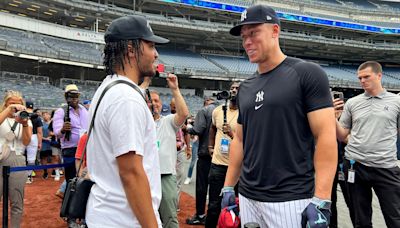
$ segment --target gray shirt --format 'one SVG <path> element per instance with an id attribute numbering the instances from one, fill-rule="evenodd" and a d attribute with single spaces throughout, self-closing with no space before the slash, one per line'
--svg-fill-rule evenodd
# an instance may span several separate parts
<path id="1" fill-rule="evenodd" d="M 349 160 L 354 160 L 366 166 L 381 168 L 391 168 L 396 166 L 397 156 L 397 151 L 396 146 L 397 136 L 400 120 L 400 96 L 391 93 L 384 90 L 381 94 L 373 97 L 366 92 L 348 100 L 344 107 L 344 110 L 340 119 L 341 126 L 350 130 L 350 135 L 348 143 L 345 149 L 345 157 Z"/>
<path id="2" fill-rule="evenodd" d="M 157 133 L 157 139 L 159 146 L 160 168 L 161 174 L 171 174 L 176 175 L 177 148 L 176 147 L 176 134 L 180 127 L 176 125 L 174 119 L 176 114 L 171 114 L 166 116 L 162 116 L 157 120 L 155 121 L 156 125 Z"/>

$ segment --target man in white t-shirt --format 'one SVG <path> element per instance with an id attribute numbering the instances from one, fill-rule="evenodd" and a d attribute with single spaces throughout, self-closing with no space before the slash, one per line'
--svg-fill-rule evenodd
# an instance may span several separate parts
<path id="1" fill-rule="evenodd" d="M 162 221 L 163 227 L 175 228 L 179 227 L 177 216 L 177 204 L 178 198 L 176 172 L 177 155 L 176 138 L 176 133 L 184 123 L 189 114 L 189 111 L 183 97 L 180 92 L 176 75 L 170 74 L 167 77 L 167 82 L 175 101 L 176 113 L 165 116 L 161 116 L 162 106 L 162 102 L 157 91 L 151 91 L 150 94 L 153 107 L 153 117 L 156 124 L 157 132 L 157 142 L 159 142 L 159 149 L 161 174 L 162 198 L 159 210 L 160 216 Z"/>
<path id="2" fill-rule="evenodd" d="M 94 95 L 89 113 L 92 120 L 95 108 L 99 105 L 95 118 L 94 128 L 88 140 L 87 153 L 87 165 L 91 178 L 95 183 L 92 187 L 87 206 L 86 215 L 87 227 L 161 227 L 158 211 L 161 198 L 161 183 L 158 152 L 157 148 L 155 123 L 142 94 L 125 84 L 118 84 L 109 89 L 99 104 L 99 98 L 105 87 L 115 80 L 124 80 L 137 87 L 139 80 L 146 76 L 155 74 L 154 63 L 159 56 L 155 48 L 155 43 L 167 43 L 168 40 L 154 35 L 149 24 L 144 17 L 134 15 L 119 18 L 113 21 L 108 28 L 105 34 L 104 60 L 106 71 L 108 75 Z"/>

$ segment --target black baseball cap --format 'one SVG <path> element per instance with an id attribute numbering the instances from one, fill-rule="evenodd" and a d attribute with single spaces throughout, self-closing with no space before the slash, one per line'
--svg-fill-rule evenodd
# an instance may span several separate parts
<path id="1" fill-rule="evenodd" d="M 26 108 L 31 109 L 35 108 L 34 107 L 34 106 L 33 102 L 29 101 L 27 101 L 26 104 Z"/>
<path id="2" fill-rule="evenodd" d="M 240 36 L 241 28 L 243 25 L 254 24 L 260 24 L 265 23 L 276 24 L 280 25 L 280 21 L 279 18 L 276 13 L 275 10 L 268 6 L 264 5 L 255 5 L 248 8 L 244 11 L 242 13 L 241 18 L 241 22 L 234 27 L 230 30 L 230 34 L 234 36 Z"/>
<path id="3" fill-rule="evenodd" d="M 140 39 L 152 42 L 159 44 L 164 44 L 169 42 L 169 40 L 156 35 L 155 36 L 149 23 L 143 16 L 135 15 L 129 15 L 131 16 L 126 16 L 118 18 L 112 21 L 105 33 L 105 42 L 114 42 L 122 40 L 131 40 Z"/>

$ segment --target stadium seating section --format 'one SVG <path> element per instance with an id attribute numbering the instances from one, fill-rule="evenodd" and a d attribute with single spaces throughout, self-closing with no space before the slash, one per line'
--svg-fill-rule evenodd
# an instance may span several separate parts
<path id="1" fill-rule="evenodd" d="M 14 90 L 22 92 L 23 96 L 27 100 L 33 101 L 37 107 L 55 108 L 60 106 L 65 103 L 63 96 L 63 88 L 68 84 L 76 84 L 79 88 L 81 92 L 81 101 L 92 98 L 97 88 L 101 82 L 87 80 L 83 81 L 76 79 L 62 78 L 56 82 L 50 82 L 50 78 L 45 76 L 38 76 L 19 73 L 0 71 L 0 92 L 4 92 L 8 90 Z M 237 57 L 218 56 L 207 54 L 203 61 L 209 60 L 210 64 L 214 62 L 223 68 L 233 72 L 239 72 L 239 75 L 232 74 L 230 78 L 244 78 L 255 72 L 256 66 L 250 63 L 246 59 Z M 322 65 L 322 67 L 327 74 L 329 79 L 332 84 L 337 83 L 344 85 L 360 85 L 356 76 L 357 66 L 333 65 Z M 385 68 L 382 80 L 384 85 L 390 88 L 400 87 L 400 69 Z M 185 98 L 190 108 L 191 113 L 195 114 L 202 107 L 203 99 L 195 95 L 194 89 L 182 89 L 181 91 Z M 150 88 L 158 91 L 163 102 L 169 104 L 172 96 L 168 88 Z M 213 91 L 204 91 L 205 95 L 210 96 Z M 47 96 L 52 93 L 55 96 Z M 201 59 L 200 54 L 197 58 Z"/>
<path id="2" fill-rule="evenodd" d="M 5 50 L 13 52 L 33 55 L 41 57 L 53 58 L 93 64 L 102 65 L 102 53 L 104 46 L 99 44 L 69 40 L 0 26 L 0 50 Z M 175 73 L 185 75 L 212 76 L 244 79 L 255 72 L 257 68 L 256 64 L 251 64 L 245 56 L 230 56 L 218 54 L 199 53 L 185 49 L 164 46 L 158 47 L 159 55 L 159 62 L 164 64 L 169 69 L 173 68 Z M 47 77 L 0 71 L 0 91 L 15 90 L 21 91 L 27 100 L 31 100 L 39 107 L 55 108 L 65 103 L 63 96 L 63 89 L 66 84 L 76 83 L 82 92 L 81 100 L 90 99 L 101 82 L 95 81 L 83 81 L 75 79 L 62 78 L 56 82 L 52 81 Z M 400 11 L 400 3 L 388 2 L 373 0 L 305 0 L 303 4 L 312 4 L 378 11 L 390 10 L 394 12 Z M 325 14 L 321 11 L 314 12 L 306 7 L 300 7 L 295 4 L 288 4 L 287 8 L 275 7 L 278 12 L 297 14 L 372 25 L 400 28 L 400 23 L 375 20 L 368 18 L 362 20 L 346 17 L 346 12 L 337 16 L 333 13 Z M 326 72 L 331 83 L 337 83 L 343 85 L 359 85 L 356 75 L 356 66 L 321 64 Z M 189 26 L 195 26 L 199 28 L 210 29 L 210 23 L 205 21 L 150 14 L 146 16 L 152 20 L 167 21 Z M 386 68 L 384 72 L 383 82 L 386 87 L 400 87 L 400 69 Z M 202 106 L 203 99 L 195 95 L 194 90 L 181 90 L 184 95 L 192 113 L 196 113 Z M 212 0 L 216 2 L 225 3 L 246 7 L 250 6 L 253 1 L 245 0 Z M 159 92 L 163 101 L 168 104 L 171 98 L 170 90 L 166 88 L 156 88 Z M 303 36 L 310 39 L 324 39 L 322 38 L 298 33 L 297 36 Z M 116 7 L 128 14 L 132 10 Z M 89 5 L 98 6 L 93 1 Z M 227 25 L 219 24 L 215 26 L 229 26 Z M 54 94 L 54 96 L 45 96 L 48 94 Z M 348 40 L 349 43 L 357 41 Z"/>

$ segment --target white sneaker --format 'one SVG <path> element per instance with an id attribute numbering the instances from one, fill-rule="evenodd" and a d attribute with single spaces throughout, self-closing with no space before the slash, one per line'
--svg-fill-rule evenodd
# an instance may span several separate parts
<path id="1" fill-rule="evenodd" d="M 33 178 L 30 176 L 28 176 L 26 183 L 27 184 L 32 184 L 33 182 Z"/>
<path id="2" fill-rule="evenodd" d="M 55 181 L 60 181 L 60 175 L 56 175 L 54 178 Z"/>
<path id="3" fill-rule="evenodd" d="M 191 180 L 191 178 L 187 177 L 184 182 L 185 185 L 190 184 Z"/>

